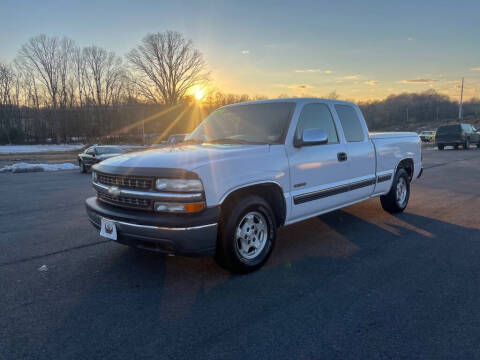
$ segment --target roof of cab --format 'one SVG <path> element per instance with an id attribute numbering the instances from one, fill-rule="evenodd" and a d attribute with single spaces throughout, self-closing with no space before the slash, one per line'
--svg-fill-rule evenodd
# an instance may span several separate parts
<path id="1" fill-rule="evenodd" d="M 282 102 L 294 102 L 298 104 L 313 103 L 317 102 L 324 103 L 340 104 L 351 105 L 355 105 L 354 103 L 346 101 L 332 99 L 320 98 L 280 98 L 276 99 L 271 99 L 251 101 L 232 104 L 227 105 L 222 108 L 242 105 L 255 104 L 269 103 Z"/>

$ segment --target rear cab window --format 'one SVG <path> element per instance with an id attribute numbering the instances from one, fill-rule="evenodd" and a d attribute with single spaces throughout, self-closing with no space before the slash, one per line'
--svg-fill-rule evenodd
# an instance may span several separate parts
<path id="1" fill-rule="evenodd" d="M 353 107 L 349 105 L 335 104 L 334 106 L 340 120 L 347 143 L 348 142 L 361 142 L 365 140 L 365 135 L 363 127 L 357 113 Z"/>

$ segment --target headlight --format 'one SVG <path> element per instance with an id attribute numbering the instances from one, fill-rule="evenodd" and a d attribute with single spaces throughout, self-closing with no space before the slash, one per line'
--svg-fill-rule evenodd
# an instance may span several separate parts
<path id="1" fill-rule="evenodd" d="M 181 179 L 157 179 L 155 185 L 156 190 L 161 191 L 182 192 L 186 192 L 203 191 L 203 186 L 200 180 L 194 179 L 195 180 Z"/>
<path id="2" fill-rule="evenodd" d="M 92 171 L 92 180 L 93 182 L 97 182 L 97 173 L 94 171 Z"/>
<path id="3" fill-rule="evenodd" d="M 162 212 L 185 213 L 191 213 L 201 211 L 205 209 L 205 202 L 189 203 L 184 203 L 162 202 L 155 202 L 154 207 L 156 212 Z"/>

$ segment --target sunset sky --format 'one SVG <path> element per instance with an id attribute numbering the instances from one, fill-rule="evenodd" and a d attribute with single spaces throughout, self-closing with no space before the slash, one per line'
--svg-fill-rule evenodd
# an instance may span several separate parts
<path id="1" fill-rule="evenodd" d="M 7 62 L 13 60 L 19 47 L 31 37 L 43 33 L 49 35 L 68 36 L 82 46 L 96 44 L 123 55 L 138 43 L 146 33 L 176 30 L 191 38 L 204 55 L 212 74 L 212 85 L 217 89 L 227 92 L 274 97 L 281 94 L 325 96 L 335 90 L 342 98 L 358 100 L 383 98 L 391 94 L 402 92 L 417 92 L 431 88 L 458 99 L 460 79 L 465 76 L 465 97 L 480 96 L 480 1 L 339 1 L 122 1 L 34 1 L 2 0 L 0 15 L 0 61 Z"/>

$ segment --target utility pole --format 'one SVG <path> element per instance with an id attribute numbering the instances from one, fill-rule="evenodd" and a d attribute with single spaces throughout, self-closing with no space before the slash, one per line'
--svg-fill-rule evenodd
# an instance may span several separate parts
<path id="1" fill-rule="evenodd" d="M 409 110 L 407 106 L 406 111 L 406 122 L 408 125 L 409 121 Z"/>
<path id="2" fill-rule="evenodd" d="M 459 113 L 458 118 L 460 122 L 462 121 L 463 117 L 463 113 L 462 109 L 463 105 L 463 97 L 464 81 L 464 77 L 462 77 L 461 94 L 459 108 Z"/>
<path id="3" fill-rule="evenodd" d="M 142 130 L 143 144 L 145 147 L 145 129 L 144 124 L 145 122 L 143 117 L 142 122 Z"/>

